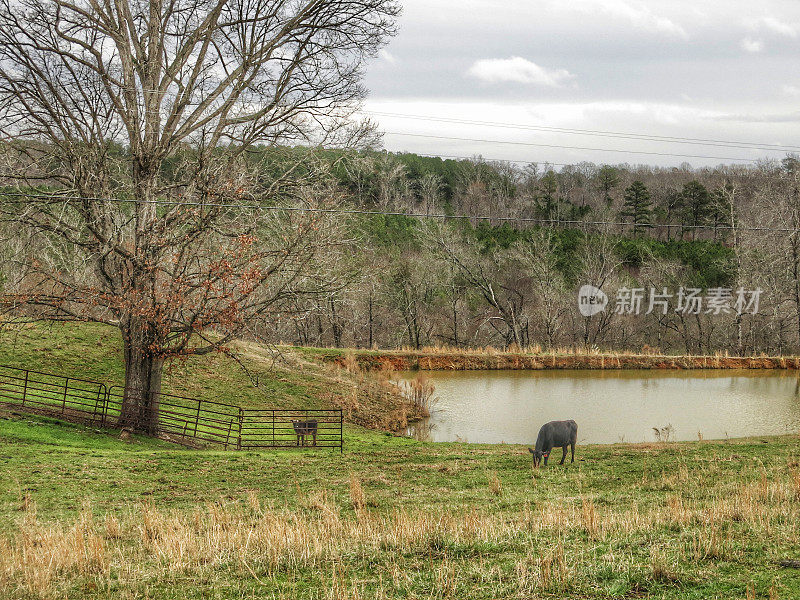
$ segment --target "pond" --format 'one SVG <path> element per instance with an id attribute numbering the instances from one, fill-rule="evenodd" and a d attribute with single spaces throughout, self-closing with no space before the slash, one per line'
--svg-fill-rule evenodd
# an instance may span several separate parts
<path id="1" fill-rule="evenodd" d="M 433 441 L 461 441 L 473 443 L 521 443 L 533 445 L 540 425 L 551 420 L 573 419 L 579 424 L 578 443 L 606 443 L 656 441 L 658 436 L 672 440 L 689 440 L 797 433 L 800 429 L 800 380 L 794 371 L 699 370 L 695 371 L 640 371 L 545 370 L 541 371 L 442 371 L 399 374 L 400 380 L 423 376 L 431 380 L 435 386 L 432 416 L 413 426 L 410 434 Z"/>

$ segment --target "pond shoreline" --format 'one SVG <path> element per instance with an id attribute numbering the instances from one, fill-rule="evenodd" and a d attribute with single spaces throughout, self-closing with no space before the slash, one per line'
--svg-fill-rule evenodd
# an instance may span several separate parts
<path id="1" fill-rule="evenodd" d="M 355 363 L 359 368 L 369 371 L 416 371 L 521 370 L 609 370 L 632 369 L 653 370 L 740 369 L 769 370 L 800 370 L 800 357 L 742 357 L 720 356 L 684 356 L 629 354 L 588 354 L 584 355 L 504 353 L 448 353 L 393 351 L 380 352 L 372 351 L 339 351 L 332 353 L 320 350 L 322 360 L 347 368 Z"/>

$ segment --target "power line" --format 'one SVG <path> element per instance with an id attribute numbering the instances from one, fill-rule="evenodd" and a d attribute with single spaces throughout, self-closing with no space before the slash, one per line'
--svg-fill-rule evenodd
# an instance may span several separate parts
<path id="1" fill-rule="evenodd" d="M 800 231 L 796 228 L 755 227 L 723 225 L 637 224 L 631 222 L 566 219 L 547 219 L 528 217 L 509 217 L 486 215 L 473 215 L 438 213 L 419 213 L 399 211 L 383 211 L 360 209 L 302 207 L 298 206 L 281 206 L 244 203 L 203 202 L 199 201 L 141 200 L 120 198 L 71 196 L 50 194 L 33 194 L 13 192 L 2 192 L 0 196 L 62 201 L 97 202 L 110 202 L 132 204 L 147 204 L 169 206 L 189 206 L 194 207 L 251 209 L 268 211 L 377 216 L 394 216 L 423 219 L 462 220 L 513 222 L 546 225 L 563 225 L 641 227 L 693 230 L 707 230 L 724 231 L 731 230 L 761 232 L 772 231 L 776 232 L 793 233 Z"/>
<path id="2" fill-rule="evenodd" d="M 519 124 L 428 116 L 363 110 L 359 112 L 371 115 L 447 123 L 495 127 L 502 128 L 592 136 L 686 144 L 706 146 L 712 146 L 773 151 L 800 152 L 800 147 L 758 142 L 732 141 L 723 140 L 674 136 L 667 136 L 598 130 L 565 128 L 546 126 Z"/>
<path id="3" fill-rule="evenodd" d="M 694 158 L 733 161 L 748 163 L 757 163 L 758 159 L 747 159 L 741 158 L 700 155 L 669 153 L 649 151 L 622 150 L 618 149 L 600 148 L 576 146 L 569 146 L 557 144 L 549 144 L 529 142 L 496 140 L 435 135 L 431 134 L 420 134 L 386 131 L 384 133 L 391 135 L 458 141 L 462 141 L 482 143 L 491 143 L 511 145 L 529 146 L 551 148 L 608 152 L 628 154 L 637 154 L 655 156 L 686 158 Z"/>
<path id="4" fill-rule="evenodd" d="M 560 163 L 549 161 L 540 161 L 513 159 L 497 158 L 485 157 L 481 155 L 466 156 L 464 155 L 438 154 L 433 154 L 414 152 L 413 154 L 420 156 L 434 158 L 455 159 L 475 162 L 479 160 L 489 162 L 501 162 L 528 165 L 532 164 L 539 165 L 550 165 L 563 167 L 570 166 L 574 166 L 574 163 Z M 398 154 L 405 154 L 405 152 L 398 152 Z"/>

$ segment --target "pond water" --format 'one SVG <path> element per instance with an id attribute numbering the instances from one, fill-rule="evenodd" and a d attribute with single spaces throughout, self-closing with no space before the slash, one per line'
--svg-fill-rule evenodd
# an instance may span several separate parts
<path id="1" fill-rule="evenodd" d="M 473 443 L 523 443 L 533 445 L 540 426 L 551 420 L 574 419 L 578 424 L 578 443 L 607 443 L 656 441 L 655 427 L 672 440 L 698 440 L 698 432 L 704 439 L 797 433 L 800 429 L 800 380 L 794 371 L 592 371 L 588 370 L 546 371 L 441 371 L 400 374 L 399 379 L 411 379 L 421 374 L 433 382 L 435 400 L 430 418 L 416 424 L 409 433 L 433 441 L 461 441 Z"/>

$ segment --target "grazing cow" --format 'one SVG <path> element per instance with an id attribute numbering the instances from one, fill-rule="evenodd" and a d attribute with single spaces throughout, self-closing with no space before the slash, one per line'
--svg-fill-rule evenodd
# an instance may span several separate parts
<path id="1" fill-rule="evenodd" d="M 297 445 L 305 446 L 305 436 L 309 435 L 313 437 L 313 446 L 316 446 L 316 442 L 318 426 L 318 423 L 316 419 L 306 419 L 304 420 L 291 420 L 295 432 L 297 437 Z"/>
<path id="2" fill-rule="evenodd" d="M 577 439 L 577 423 L 573 420 L 568 420 L 564 421 L 552 421 L 542 426 L 538 434 L 535 449 L 528 448 L 533 457 L 534 466 L 538 467 L 544 457 L 544 464 L 546 467 L 551 450 L 555 447 L 562 447 L 563 453 L 560 464 L 563 465 L 567 454 L 567 447 L 571 445 L 571 462 L 574 462 L 575 447 Z"/>

